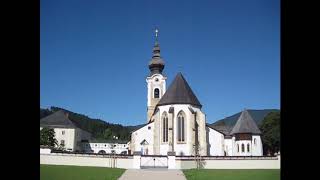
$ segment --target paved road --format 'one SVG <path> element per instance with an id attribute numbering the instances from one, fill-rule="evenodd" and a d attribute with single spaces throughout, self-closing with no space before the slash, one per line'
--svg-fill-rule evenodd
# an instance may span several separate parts
<path id="1" fill-rule="evenodd" d="M 177 170 L 159 169 L 141 169 L 137 170 L 133 169 L 129 169 L 125 171 L 125 173 L 117 180 L 186 180 L 186 179 L 182 171 L 181 170 Z"/>

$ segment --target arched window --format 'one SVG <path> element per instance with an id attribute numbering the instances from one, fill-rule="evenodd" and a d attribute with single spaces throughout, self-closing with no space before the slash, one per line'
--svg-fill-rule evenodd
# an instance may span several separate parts
<path id="1" fill-rule="evenodd" d="M 256 145 L 256 138 L 254 138 L 254 145 Z"/>
<path id="2" fill-rule="evenodd" d="M 243 143 L 241 146 L 242 149 L 241 149 L 244 154 L 245 151 L 245 147 Z"/>
<path id="3" fill-rule="evenodd" d="M 237 150 L 239 153 L 239 144 L 237 144 Z"/>
<path id="4" fill-rule="evenodd" d="M 247 147 L 247 152 L 250 152 L 250 146 L 248 142 Z"/>
<path id="5" fill-rule="evenodd" d="M 168 117 L 166 113 L 163 113 L 162 122 L 162 134 L 163 134 L 162 138 L 163 142 L 168 142 Z"/>
<path id="6" fill-rule="evenodd" d="M 154 91 L 154 98 L 159 98 L 159 95 L 160 93 L 158 88 L 155 88 Z"/>
<path id="7" fill-rule="evenodd" d="M 184 142 L 185 140 L 185 117 L 183 112 L 179 112 L 177 118 L 178 116 L 178 142 Z"/>

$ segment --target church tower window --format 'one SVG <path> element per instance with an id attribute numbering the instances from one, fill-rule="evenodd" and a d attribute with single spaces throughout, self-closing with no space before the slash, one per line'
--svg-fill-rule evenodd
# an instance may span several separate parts
<path id="1" fill-rule="evenodd" d="M 159 98 L 160 94 L 159 96 L 160 92 L 159 94 L 159 90 L 160 89 L 156 88 L 154 90 L 154 98 Z"/>
<path id="2" fill-rule="evenodd" d="M 237 144 L 237 150 L 239 153 L 239 144 Z"/>
<path id="3" fill-rule="evenodd" d="M 168 118 L 166 113 L 163 114 L 162 123 L 162 134 L 163 134 L 162 138 L 163 142 L 168 142 Z"/>
<path id="4" fill-rule="evenodd" d="M 254 138 L 254 145 L 256 145 L 256 138 Z"/>
<path id="5" fill-rule="evenodd" d="M 245 147 L 243 143 L 241 146 L 241 150 L 244 154 L 245 150 Z"/>
<path id="6" fill-rule="evenodd" d="M 178 142 L 184 142 L 185 140 L 185 117 L 183 113 L 181 111 L 178 115 Z"/>
<path id="7" fill-rule="evenodd" d="M 247 144 L 247 152 L 250 152 L 250 146 L 251 145 Z"/>

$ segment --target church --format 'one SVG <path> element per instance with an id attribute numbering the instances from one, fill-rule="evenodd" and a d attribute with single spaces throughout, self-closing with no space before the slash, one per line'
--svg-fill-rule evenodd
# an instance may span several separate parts
<path id="1" fill-rule="evenodd" d="M 150 74 L 146 77 L 147 89 L 147 121 L 145 125 L 131 133 L 130 150 L 134 152 L 140 151 L 142 155 L 163 155 L 174 154 L 180 156 L 192 156 L 196 155 L 205 156 L 263 156 L 263 151 L 261 137 L 261 132 L 247 110 L 244 110 L 234 126 L 235 127 L 219 126 L 211 126 L 206 123 L 206 116 L 202 109 L 202 105 L 192 90 L 182 73 L 178 73 L 168 88 L 166 89 L 166 77 L 163 72 L 165 66 L 165 62 L 160 55 L 160 46 L 157 39 L 158 35 L 156 29 L 156 40 L 153 49 L 153 55 L 149 65 Z"/>

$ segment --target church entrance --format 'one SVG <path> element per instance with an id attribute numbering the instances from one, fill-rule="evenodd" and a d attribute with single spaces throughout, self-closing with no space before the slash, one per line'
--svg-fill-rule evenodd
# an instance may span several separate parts
<path id="1" fill-rule="evenodd" d="M 152 168 L 168 168 L 168 158 L 167 156 L 155 155 L 143 155 L 141 156 L 140 167 L 141 169 Z"/>

